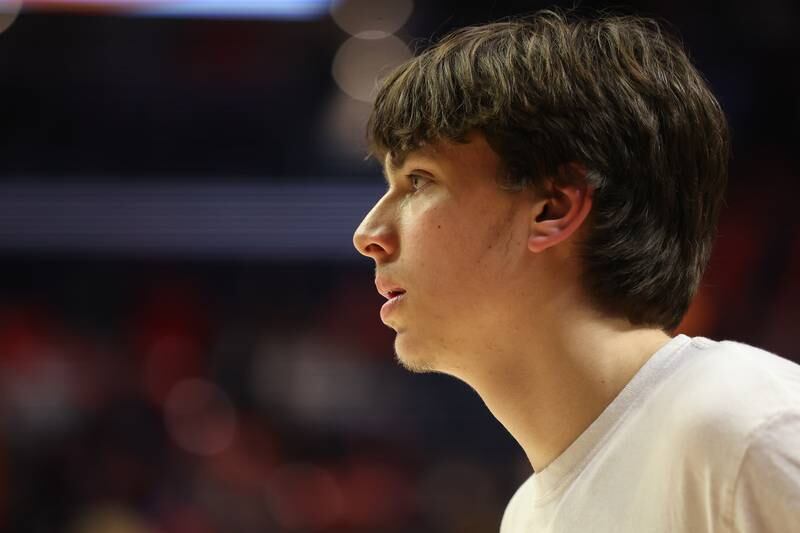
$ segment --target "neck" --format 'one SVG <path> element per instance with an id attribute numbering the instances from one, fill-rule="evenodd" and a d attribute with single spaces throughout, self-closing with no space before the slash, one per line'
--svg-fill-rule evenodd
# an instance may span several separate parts
<path id="1" fill-rule="evenodd" d="M 561 312 L 557 325 L 530 331 L 524 338 L 508 336 L 512 341 L 499 347 L 500 352 L 477 360 L 490 361 L 491 366 L 473 370 L 469 376 L 459 376 L 476 390 L 492 413 L 521 445 L 535 471 L 543 470 L 589 427 L 654 353 L 671 339 L 661 329 L 634 327 L 628 321 L 603 319 L 591 315 Z"/>

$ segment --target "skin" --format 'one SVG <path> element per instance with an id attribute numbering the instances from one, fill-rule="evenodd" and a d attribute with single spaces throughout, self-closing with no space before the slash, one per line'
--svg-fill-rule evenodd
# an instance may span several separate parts
<path id="1" fill-rule="evenodd" d="M 352 242 L 359 252 L 375 261 L 376 274 L 391 279 L 406 290 L 405 297 L 383 323 L 396 331 L 394 347 L 397 361 L 411 372 L 442 372 L 464 381 L 477 392 L 494 415 L 522 446 L 534 470 L 539 472 L 557 457 L 595 420 L 653 353 L 671 339 L 663 330 L 633 326 L 627 320 L 606 316 L 592 309 L 580 287 L 581 270 L 574 244 L 580 240 L 592 203 L 592 191 L 584 186 L 546 186 L 550 194 L 505 191 L 496 186 L 502 162 L 480 133 L 472 133 L 467 144 L 442 141 L 424 146 L 408 155 L 400 168 L 394 168 L 388 159 L 383 164 L 389 188 L 356 229 Z M 579 165 L 571 165 L 573 171 L 585 172 Z"/>

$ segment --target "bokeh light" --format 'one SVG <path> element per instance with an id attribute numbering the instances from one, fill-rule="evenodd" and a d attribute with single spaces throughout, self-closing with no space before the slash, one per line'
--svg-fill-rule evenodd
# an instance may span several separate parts
<path id="1" fill-rule="evenodd" d="M 364 39 L 380 39 L 391 35 L 404 25 L 413 11 L 413 0 L 344 0 L 331 4 L 331 16 L 340 28 L 356 37 Z"/>
<path id="2" fill-rule="evenodd" d="M 342 44 L 335 56 L 332 69 L 333 76 L 340 89 L 350 96 L 358 100 L 369 102 L 373 101 L 376 94 L 379 80 L 393 69 L 411 57 L 411 52 L 408 46 L 400 39 L 394 36 L 390 36 L 382 39 L 366 40 L 352 37 Z"/>
<path id="3" fill-rule="evenodd" d="M 14 23 L 18 16 L 22 7 L 22 0 L 0 0 L 0 34 L 6 30 Z"/>
<path id="4" fill-rule="evenodd" d="M 367 152 L 367 146 L 365 132 L 371 110 L 371 106 L 366 102 L 352 98 L 340 91 L 334 91 L 320 122 L 320 141 L 332 155 L 340 154 L 355 158 L 363 158 Z"/>

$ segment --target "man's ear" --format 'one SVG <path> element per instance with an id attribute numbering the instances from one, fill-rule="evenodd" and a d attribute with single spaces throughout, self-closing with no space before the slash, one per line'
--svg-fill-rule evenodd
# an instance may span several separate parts
<path id="1" fill-rule="evenodd" d="M 528 240 L 528 249 L 536 253 L 541 252 L 567 239 L 579 229 L 591 210 L 593 198 L 591 188 L 585 183 L 586 168 L 576 163 L 569 163 L 558 169 L 580 177 L 578 180 L 571 180 L 574 184 L 562 186 L 557 185 L 552 181 L 548 181 L 546 187 L 550 193 L 536 202 L 533 207 Z"/>

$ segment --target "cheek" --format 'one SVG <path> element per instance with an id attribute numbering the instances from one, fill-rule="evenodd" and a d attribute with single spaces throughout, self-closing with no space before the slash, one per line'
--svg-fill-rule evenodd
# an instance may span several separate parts
<path id="1" fill-rule="evenodd" d="M 481 284 L 482 252 L 479 247 L 484 240 L 481 235 L 476 238 L 475 233 L 481 227 L 473 227 L 464 223 L 463 216 L 443 208 L 432 208 L 423 212 L 418 213 L 413 225 L 409 225 L 406 235 L 406 246 L 410 263 L 408 267 L 417 282 L 421 284 L 433 303 L 444 298 L 453 303 L 468 299 Z"/>
<path id="2" fill-rule="evenodd" d="M 442 269 L 448 271 L 457 270 L 459 266 L 472 251 L 474 244 L 467 238 L 468 233 L 455 216 L 446 209 L 441 207 L 433 207 L 413 214 L 413 223 L 409 224 L 406 234 L 406 243 L 409 253 L 413 258 L 415 268 L 421 266 L 431 270 L 438 270 L 437 275 L 443 274 Z"/>

